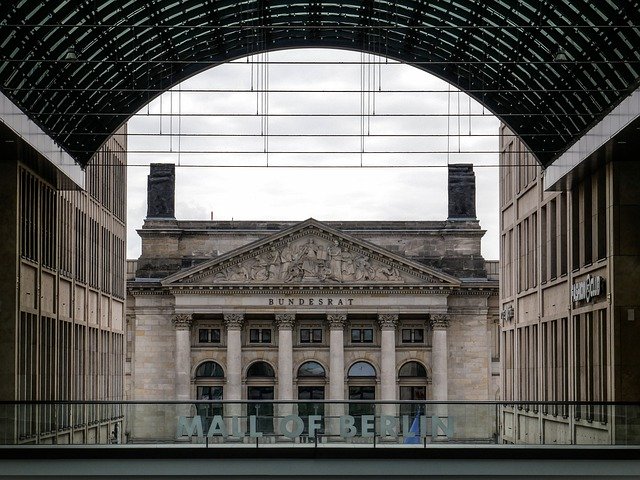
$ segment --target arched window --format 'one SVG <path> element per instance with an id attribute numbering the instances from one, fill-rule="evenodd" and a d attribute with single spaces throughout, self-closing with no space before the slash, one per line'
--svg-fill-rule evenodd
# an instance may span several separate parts
<path id="1" fill-rule="evenodd" d="M 326 373 L 324 367 L 317 362 L 313 361 L 309 361 L 304 363 L 299 367 L 298 372 L 298 377 L 325 377 Z"/>
<path id="2" fill-rule="evenodd" d="M 273 367 L 264 361 L 257 361 L 250 365 L 247 371 L 247 396 L 248 400 L 274 400 L 274 381 L 275 373 Z M 247 404 L 247 415 L 256 415 L 257 429 L 262 432 L 271 434 L 274 430 L 274 408 L 272 403 L 255 403 L 251 402 Z"/>
<path id="3" fill-rule="evenodd" d="M 207 361 L 198 366 L 197 370 L 195 375 L 197 379 L 204 378 L 224 378 L 224 371 L 222 367 L 218 363 L 211 361 Z"/>
<path id="4" fill-rule="evenodd" d="M 315 361 L 307 361 L 298 367 L 298 399 L 303 400 L 324 400 L 325 396 L 325 390 L 326 372 L 324 367 L 319 363 Z M 319 415 L 324 418 L 325 407 L 323 403 L 305 403 L 298 404 L 298 415 L 303 419 L 304 425 L 303 435 L 308 433 L 308 417 L 311 415 Z M 321 424 L 320 432 L 324 432 L 324 425 Z"/>
<path id="5" fill-rule="evenodd" d="M 351 365 L 348 371 L 348 380 L 349 384 L 348 388 L 350 400 L 368 401 L 372 401 L 376 399 L 375 388 L 376 370 L 370 363 L 363 361 L 358 361 Z M 356 420 L 356 427 L 358 432 L 361 433 L 361 421 L 362 415 L 373 415 L 375 410 L 373 403 L 349 403 L 349 415 L 353 416 Z"/>
<path id="6" fill-rule="evenodd" d="M 257 361 L 250 366 L 247 372 L 247 377 L 266 377 L 271 378 L 275 377 L 275 373 L 272 367 L 268 363 L 260 361 Z"/>
<path id="7" fill-rule="evenodd" d="M 399 372 L 399 377 L 421 377 L 426 378 L 427 376 L 426 368 L 420 363 L 415 361 L 405 363 L 400 369 Z"/>
<path id="8" fill-rule="evenodd" d="M 374 367 L 370 363 L 362 361 L 360 361 L 353 364 L 349 369 L 348 373 L 348 377 L 376 377 L 376 371 Z"/>
<path id="9" fill-rule="evenodd" d="M 209 422 L 212 417 L 216 415 L 222 415 L 223 408 L 220 402 L 223 398 L 224 370 L 219 364 L 213 361 L 205 361 L 197 367 L 195 374 L 196 380 L 196 398 L 199 400 L 207 400 L 212 402 L 206 404 L 198 403 L 197 408 L 198 413 L 205 421 L 205 428 L 208 428 Z"/>
<path id="10" fill-rule="evenodd" d="M 400 405 L 400 415 L 414 418 L 418 412 L 424 412 L 424 408 L 421 404 L 422 401 L 426 400 L 428 379 L 426 368 L 420 362 L 414 361 L 409 361 L 401 366 L 398 373 L 400 400 L 411 400 L 417 402 L 409 404 L 405 403 Z"/>

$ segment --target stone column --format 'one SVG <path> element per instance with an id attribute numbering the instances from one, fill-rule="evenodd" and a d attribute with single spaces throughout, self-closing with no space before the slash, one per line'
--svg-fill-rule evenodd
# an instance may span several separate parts
<path id="1" fill-rule="evenodd" d="M 344 346 L 344 331 L 347 321 L 347 314 L 327 314 L 327 320 L 329 327 L 329 341 L 330 349 L 329 372 L 329 400 L 345 400 Z M 327 410 L 327 414 L 331 417 L 331 421 L 327 425 L 328 433 L 337 439 L 339 434 L 339 417 L 345 414 L 345 404 L 331 404 Z"/>
<path id="2" fill-rule="evenodd" d="M 191 363 L 190 350 L 191 344 L 190 331 L 192 323 L 192 316 L 189 314 L 177 314 L 172 318 L 172 322 L 175 328 L 176 341 L 175 342 L 175 400 L 190 401 L 190 367 Z"/>
<path id="3" fill-rule="evenodd" d="M 231 401 L 240 401 L 242 398 L 241 368 L 242 370 L 241 357 L 241 333 L 244 320 L 244 314 L 240 313 L 223 314 L 224 321 L 227 331 L 227 351 L 226 374 L 226 384 L 224 388 L 224 399 Z M 231 416 L 239 416 L 242 410 L 240 402 L 236 404 L 228 404 L 226 407 L 226 415 Z"/>
<path id="4" fill-rule="evenodd" d="M 381 331 L 381 371 L 380 375 L 381 383 L 381 400 L 387 400 L 396 401 L 396 351 L 395 353 L 396 342 L 395 333 L 398 322 L 398 314 L 380 314 L 378 320 Z M 397 411 L 396 405 L 390 404 L 381 406 L 382 414 L 387 415 L 396 415 Z"/>
<path id="5" fill-rule="evenodd" d="M 278 331 L 278 362 L 277 377 L 278 381 L 277 400 L 294 400 L 293 387 L 293 328 L 295 321 L 295 314 L 286 313 L 288 314 L 275 314 L 275 321 Z M 280 417 L 286 416 L 293 413 L 293 403 L 281 404 L 278 407 L 278 413 Z"/>
<path id="6" fill-rule="evenodd" d="M 447 360 L 448 354 L 447 333 L 447 329 L 449 325 L 449 316 L 442 314 L 431 315 L 432 337 L 432 386 L 433 400 L 438 401 L 448 401 L 448 364 Z M 435 410 L 437 415 L 442 416 L 447 416 L 447 410 L 446 405 L 438 405 Z"/>
<path id="7" fill-rule="evenodd" d="M 192 316 L 189 314 L 178 314 L 173 316 L 172 321 L 175 328 L 175 353 L 174 357 L 175 383 L 175 399 L 181 401 L 186 402 L 190 400 L 190 367 L 191 363 L 190 350 L 191 345 L 190 330 L 192 323 Z M 190 412 L 190 405 L 186 404 L 177 404 L 175 410 L 176 417 L 183 416 L 189 416 Z"/>

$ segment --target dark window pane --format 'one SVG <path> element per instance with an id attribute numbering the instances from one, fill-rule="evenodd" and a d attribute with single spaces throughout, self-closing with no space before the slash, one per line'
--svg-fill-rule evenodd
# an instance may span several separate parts
<path id="1" fill-rule="evenodd" d="M 300 403 L 298 406 L 298 415 L 303 419 L 304 427 L 303 434 L 308 434 L 308 419 L 309 415 L 319 415 L 324 417 L 324 404 L 320 403 Z M 324 386 L 300 386 L 298 389 L 298 399 L 303 400 L 324 400 Z M 320 434 L 325 431 L 320 421 L 321 428 L 319 430 Z"/>
<path id="2" fill-rule="evenodd" d="M 205 377 L 212 377 L 219 378 L 224 377 L 224 372 L 221 366 L 215 362 L 209 361 L 205 362 L 198 367 L 196 371 L 196 377 L 200 378 Z"/>
<path id="3" fill-rule="evenodd" d="M 197 400 L 223 400 L 223 386 L 197 386 Z"/>
<path id="4" fill-rule="evenodd" d="M 363 342 L 368 343 L 372 343 L 373 341 L 373 329 L 363 329 L 362 338 L 363 336 Z"/>
<path id="5" fill-rule="evenodd" d="M 271 343 L 271 330 L 269 329 L 262 329 L 262 343 Z"/>
<path id="6" fill-rule="evenodd" d="M 266 433 L 271 433 L 274 431 L 273 424 L 274 411 L 273 404 L 269 403 L 249 403 L 247 406 L 247 411 L 248 415 L 256 415 L 257 430 Z M 274 387 L 258 387 L 250 386 L 248 389 L 248 399 L 253 400 L 272 400 L 274 397 Z M 265 362 L 256 362 L 260 364 Z"/>
<path id="7" fill-rule="evenodd" d="M 354 343 L 360 343 L 361 341 L 361 330 L 357 329 L 352 329 L 351 332 L 351 341 Z"/>
<path id="8" fill-rule="evenodd" d="M 223 386 L 197 386 L 197 400 L 206 400 L 219 401 L 223 399 Z M 206 419 L 214 416 L 215 415 L 223 415 L 223 406 L 219 403 L 213 403 L 209 404 L 197 404 L 197 410 L 198 414 Z M 205 421 L 205 426 L 208 430 L 209 423 Z"/>
<path id="9" fill-rule="evenodd" d="M 366 362 L 355 362 L 350 368 L 348 374 L 349 377 L 375 377 L 376 375 L 375 368 L 370 364 Z"/>
<path id="10" fill-rule="evenodd" d="M 414 329 L 413 334 L 414 338 L 414 342 L 418 343 L 422 343 L 424 340 L 424 330 L 422 329 Z"/>
<path id="11" fill-rule="evenodd" d="M 400 369 L 399 374 L 400 377 L 427 377 L 426 369 L 423 365 L 417 362 L 408 362 L 403 365 Z"/>
<path id="12" fill-rule="evenodd" d="M 253 343 L 259 343 L 260 339 L 260 333 L 259 329 L 250 329 L 250 342 Z"/>
<path id="13" fill-rule="evenodd" d="M 199 342 L 202 343 L 207 343 L 209 340 L 208 334 L 208 330 L 206 329 L 199 329 L 198 334 L 199 332 Z"/>
<path id="14" fill-rule="evenodd" d="M 320 329 L 313 329 L 313 342 L 316 343 L 321 343 L 322 341 L 322 330 Z"/>
<path id="15" fill-rule="evenodd" d="M 273 368 L 265 362 L 258 361 L 252 364 L 249 368 L 247 374 L 248 377 L 274 377 L 275 375 Z"/>
<path id="16" fill-rule="evenodd" d="M 355 420 L 355 426 L 358 432 L 361 433 L 361 421 L 362 415 L 371 415 L 375 413 L 375 407 L 373 404 L 365 403 L 353 403 L 349 405 L 349 415 L 353 416 Z M 375 386 L 351 386 L 349 389 L 349 400 L 375 400 Z"/>
<path id="17" fill-rule="evenodd" d="M 298 370 L 298 377 L 310 377 L 308 376 L 317 377 L 325 377 L 326 373 L 324 368 L 319 363 L 312 361 L 303 363 Z"/>
<path id="18" fill-rule="evenodd" d="M 426 386 L 400 386 L 400 400 L 413 400 L 422 401 L 426 399 Z M 406 415 L 410 418 L 414 418 L 419 413 L 424 414 L 424 407 L 417 403 L 415 404 L 400 404 L 400 415 L 402 416 Z"/>
<path id="19" fill-rule="evenodd" d="M 310 330 L 308 329 L 301 329 L 300 332 L 300 342 L 303 343 L 309 343 L 310 341 Z"/>
<path id="20" fill-rule="evenodd" d="M 407 343 L 411 342 L 411 329 L 402 329 L 402 341 L 403 343 Z"/>
<path id="21" fill-rule="evenodd" d="M 220 329 L 211 329 L 210 332 L 210 341 L 213 343 L 220 343 L 221 334 L 220 333 Z"/>

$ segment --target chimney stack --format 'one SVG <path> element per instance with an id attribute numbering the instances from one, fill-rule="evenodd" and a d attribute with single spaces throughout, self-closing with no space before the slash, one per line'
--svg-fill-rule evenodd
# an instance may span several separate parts
<path id="1" fill-rule="evenodd" d="M 148 177 L 148 203 L 147 218 L 164 219 L 175 219 L 175 164 L 156 164 L 150 164 L 150 173 Z"/>
<path id="2" fill-rule="evenodd" d="M 450 164 L 448 167 L 448 220 L 476 220 L 476 201 L 475 176 L 472 164 Z"/>

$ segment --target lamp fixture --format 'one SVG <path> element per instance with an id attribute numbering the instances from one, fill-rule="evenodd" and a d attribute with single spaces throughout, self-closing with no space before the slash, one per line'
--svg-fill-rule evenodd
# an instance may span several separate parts
<path id="1" fill-rule="evenodd" d="M 66 51 L 64 56 L 64 60 L 72 62 L 78 60 L 77 55 L 73 46 L 70 46 Z"/>
<path id="2" fill-rule="evenodd" d="M 564 49 L 561 48 L 560 47 L 554 57 L 554 62 L 565 62 L 569 60 L 569 59 Z"/>

